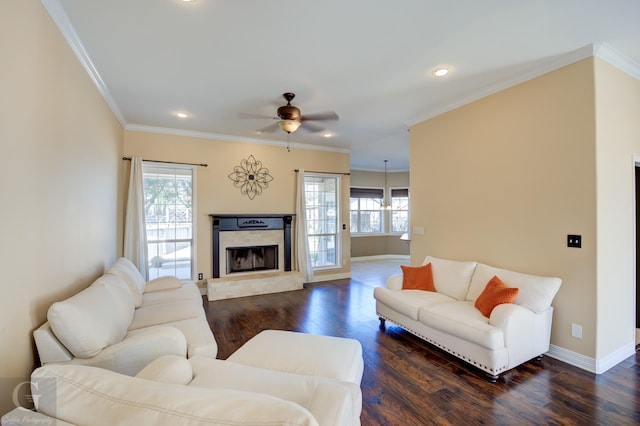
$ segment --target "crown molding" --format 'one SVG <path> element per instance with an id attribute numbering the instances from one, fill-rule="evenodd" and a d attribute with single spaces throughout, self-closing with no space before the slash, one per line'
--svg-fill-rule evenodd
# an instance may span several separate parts
<path id="1" fill-rule="evenodd" d="M 599 42 L 590 44 L 552 59 L 539 66 L 533 68 L 524 73 L 515 76 L 509 79 L 503 80 L 474 93 L 460 100 L 431 111 L 428 115 L 422 116 L 410 121 L 408 124 L 412 126 L 421 122 L 458 108 L 470 103 L 519 84 L 589 57 L 597 57 L 605 61 L 629 75 L 640 80 L 640 64 L 625 56 L 605 42 Z"/>
<path id="2" fill-rule="evenodd" d="M 47 11 L 69 45 L 81 64 L 92 80 L 101 95 L 123 128 L 126 127 L 127 123 L 125 118 L 117 104 L 111 95 L 100 75 L 90 58 L 71 23 L 59 0 L 40 0 Z"/>
<path id="3" fill-rule="evenodd" d="M 412 120 L 408 121 L 409 126 L 415 125 L 421 122 L 435 117 L 491 95 L 563 67 L 579 61 L 586 58 L 593 56 L 593 45 L 588 45 L 583 47 L 559 56 L 552 58 L 547 61 L 524 72 L 507 79 L 502 80 L 487 86 L 480 90 L 475 92 L 464 98 L 452 103 L 436 109 L 431 110 L 427 115 L 417 117 Z"/>
<path id="4" fill-rule="evenodd" d="M 342 148 L 282 141 L 271 140 L 236 136 L 197 131 L 142 125 L 130 124 L 125 126 L 125 131 L 134 131 L 188 137 L 199 138 L 213 140 L 234 142 L 258 144 L 309 150 L 334 152 L 350 154 L 350 150 Z"/>
<path id="5" fill-rule="evenodd" d="M 640 64 L 634 61 L 622 54 L 607 43 L 605 42 L 593 44 L 593 55 L 603 60 L 622 71 L 640 81 Z"/>

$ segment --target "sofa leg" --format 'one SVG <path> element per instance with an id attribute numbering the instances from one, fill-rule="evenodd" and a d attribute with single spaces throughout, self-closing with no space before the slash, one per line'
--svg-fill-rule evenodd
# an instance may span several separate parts
<path id="1" fill-rule="evenodd" d="M 498 375 L 494 375 L 487 373 L 485 373 L 485 379 L 491 383 L 496 383 L 499 377 Z"/>
<path id="2" fill-rule="evenodd" d="M 544 354 L 540 354 L 542 355 L 539 355 L 536 357 L 535 358 L 536 361 L 542 361 L 544 357 Z"/>
<path id="3" fill-rule="evenodd" d="M 380 322 L 379 329 L 383 331 L 386 329 L 386 321 L 385 319 L 380 317 L 379 320 Z"/>

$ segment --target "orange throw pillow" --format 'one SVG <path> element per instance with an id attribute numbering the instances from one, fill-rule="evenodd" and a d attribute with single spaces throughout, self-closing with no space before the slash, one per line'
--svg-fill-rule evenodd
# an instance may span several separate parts
<path id="1" fill-rule="evenodd" d="M 512 303 L 517 297 L 519 290 L 518 288 L 509 287 L 504 284 L 497 276 L 493 276 L 475 302 L 475 306 L 485 317 L 490 317 L 492 311 L 497 305 L 507 303 Z"/>
<path id="2" fill-rule="evenodd" d="M 403 285 L 402 289 L 422 290 L 435 292 L 436 290 L 434 285 L 431 262 L 427 264 L 419 267 L 401 266 L 403 273 Z"/>

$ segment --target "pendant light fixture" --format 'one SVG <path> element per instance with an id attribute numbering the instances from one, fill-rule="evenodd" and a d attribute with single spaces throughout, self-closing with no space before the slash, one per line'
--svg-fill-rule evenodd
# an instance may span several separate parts
<path id="1" fill-rule="evenodd" d="M 382 206 L 379 208 L 382 210 L 391 210 L 391 205 L 389 201 L 388 193 L 387 178 L 387 164 L 388 160 L 384 160 L 384 193 L 383 191 L 384 197 L 384 202 Z"/>

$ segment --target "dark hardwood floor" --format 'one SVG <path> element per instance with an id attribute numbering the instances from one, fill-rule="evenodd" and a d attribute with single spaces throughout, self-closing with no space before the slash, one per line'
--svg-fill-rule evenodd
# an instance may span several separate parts
<path id="1" fill-rule="evenodd" d="M 459 425 L 463 424 L 512 425 L 640 425 L 640 358 L 637 353 L 602 375 L 596 375 L 548 357 L 540 361 L 531 361 L 506 373 L 494 384 L 487 382 L 481 372 L 389 323 L 384 333 L 379 329 L 372 289 L 386 280 L 374 266 L 356 279 L 334 281 L 307 285 L 299 291 L 217 301 L 204 303 L 208 319 L 219 345 L 219 358 L 225 359 L 246 341 L 264 329 L 277 329 L 354 338 L 362 343 L 365 368 L 361 385 L 363 396 L 362 425 Z"/>

